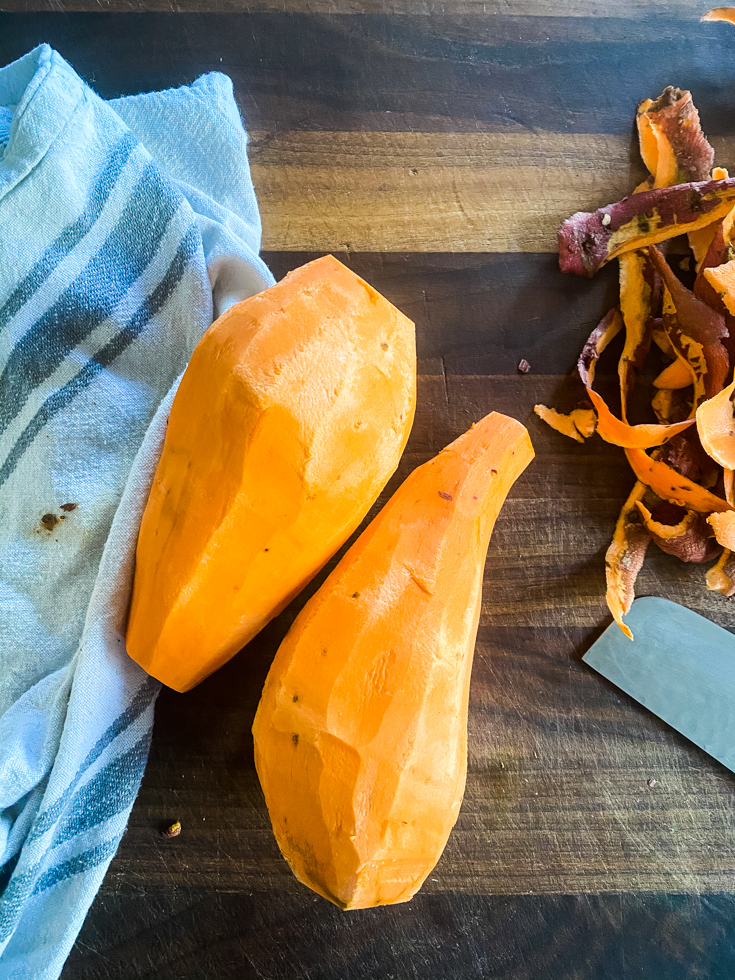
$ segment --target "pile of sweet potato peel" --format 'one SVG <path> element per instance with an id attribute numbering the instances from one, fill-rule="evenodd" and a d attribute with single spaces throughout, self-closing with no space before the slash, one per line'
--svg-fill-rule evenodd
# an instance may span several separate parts
<path id="1" fill-rule="evenodd" d="M 564 222 L 558 234 L 561 270 L 588 276 L 615 257 L 620 263 L 620 302 L 592 332 L 579 357 L 577 371 L 591 404 L 564 416 L 544 406 L 535 406 L 538 415 L 561 432 L 581 442 L 595 431 L 605 440 L 623 448 L 637 480 L 618 519 L 606 556 L 607 604 L 623 632 L 633 637 L 623 618 L 633 602 L 636 578 L 651 540 L 666 552 L 690 562 L 718 561 L 706 574 L 706 588 L 735 599 L 735 419 L 734 415 L 735 381 L 729 385 L 735 366 L 735 179 L 714 165 L 714 151 L 705 137 L 690 93 L 669 87 L 657 100 L 644 100 L 636 111 L 641 156 L 650 173 L 629 197 L 591 213 L 577 213 Z M 628 422 L 631 393 L 652 345 L 658 346 L 669 363 L 653 382 L 652 407 L 658 422 L 635 425 Z M 621 404 L 619 419 L 593 387 L 597 359 L 621 329 L 626 333 L 618 368 Z M 696 276 L 688 289 L 666 257 L 671 240 L 686 235 Z M 735 21 L 735 9 L 719 8 L 702 19 Z M 677 253 L 676 266 L 680 271 L 688 262 Z"/>

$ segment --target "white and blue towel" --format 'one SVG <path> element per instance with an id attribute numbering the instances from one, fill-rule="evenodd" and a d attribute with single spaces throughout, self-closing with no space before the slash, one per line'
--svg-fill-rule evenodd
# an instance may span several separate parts
<path id="1" fill-rule="evenodd" d="M 123 833 L 146 763 L 158 685 L 125 654 L 124 631 L 139 523 L 160 450 L 176 383 L 204 329 L 227 306 L 272 284 L 273 278 L 259 257 L 260 222 L 246 157 L 246 139 L 227 76 L 207 74 L 189 87 L 103 102 L 56 52 L 44 44 L 0 72 L 0 980 L 57 978 Z"/>

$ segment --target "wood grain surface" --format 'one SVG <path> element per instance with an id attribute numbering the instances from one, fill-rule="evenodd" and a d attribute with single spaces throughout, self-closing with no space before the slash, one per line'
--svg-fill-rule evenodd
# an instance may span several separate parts
<path id="1" fill-rule="evenodd" d="M 699 22 L 700 7 L 685 0 L 542 3 L 538 0 L 242 0 L 1 1 L 0 32 L 0 63 L 46 39 L 105 97 L 188 82 L 206 70 L 228 72 L 251 138 L 251 163 L 263 217 L 265 258 L 277 277 L 324 252 L 334 252 L 416 322 L 420 396 L 414 428 L 400 467 L 368 519 L 410 471 L 491 409 L 511 414 L 528 425 L 537 454 L 502 511 L 490 546 L 470 702 L 468 783 L 462 811 L 443 857 L 418 896 L 406 905 L 344 915 L 297 883 L 277 851 L 254 769 L 250 728 L 269 663 L 297 612 L 339 557 L 231 663 L 187 695 L 161 693 L 149 765 L 128 830 L 64 972 L 63 980 L 245 978 L 324 980 L 475 980 L 633 980 L 731 979 L 735 974 L 735 776 L 586 667 L 580 657 L 609 621 L 604 602 L 604 554 L 619 507 L 633 482 L 620 451 L 595 438 L 581 447 L 544 426 L 531 412 L 536 401 L 568 410 L 582 395 L 570 373 L 583 339 L 616 297 L 616 269 L 606 268 L 591 282 L 560 274 L 553 249 L 557 225 L 572 211 L 604 205 L 630 190 L 643 171 L 631 136 L 635 104 L 670 83 L 691 88 L 721 165 L 735 167 L 735 29 Z M 702 566 L 686 565 L 650 548 L 638 592 L 668 596 L 732 628 L 735 606 L 704 591 Z M 597 373 L 602 394 L 615 390 L 615 351 Z M 176 818 L 183 824 L 180 837 L 165 841 L 158 831 Z M 528 376 L 517 373 L 521 357 L 532 364 Z"/>

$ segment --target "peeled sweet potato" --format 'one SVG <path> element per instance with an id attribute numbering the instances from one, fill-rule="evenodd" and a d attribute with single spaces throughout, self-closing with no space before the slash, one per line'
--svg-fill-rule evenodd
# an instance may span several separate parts
<path id="1" fill-rule="evenodd" d="M 127 651 L 148 672 L 178 691 L 187 691 L 228 660 L 274 617 L 307 583 L 356 528 L 396 468 L 411 428 L 415 403 L 415 326 L 380 294 L 330 255 L 299 268 L 273 287 L 231 308 L 210 327 L 194 352 L 173 403 L 166 439 L 140 530 L 133 596 L 127 635 Z"/>
<path id="2" fill-rule="evenodd" d="M 410 475 L 301 612 L 281 646 L 270 670 L 253 726 L 256 765 L 279 847 L 298 879 L 345 910 L 407 901 L 415 894 L 439 858 L 460 810 L 466 774 L 466 730 L 469 682 L 480 609 L 484 562 L 494 522 L 510 487 L 534 456 L 527 430 L 516 421 L 493 412 Z"/>

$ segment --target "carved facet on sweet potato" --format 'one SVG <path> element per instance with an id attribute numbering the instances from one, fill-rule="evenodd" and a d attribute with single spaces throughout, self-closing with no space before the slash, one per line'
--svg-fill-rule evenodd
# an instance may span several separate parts
<path id="1" fill-rule="evenodd" d="M 706 180 L 659 188 L 627 197 L 620 201 L 590 213 L 578 212 L 562 224 L 558 238 L 561 271 L 588 277 L 617 255 L 652 245 L 705 226 L 724 216 L 735 205 L 735 178 L 721 180 Z"/>

